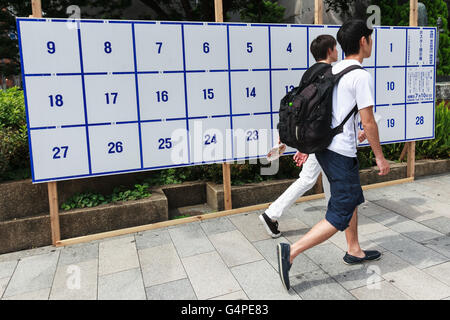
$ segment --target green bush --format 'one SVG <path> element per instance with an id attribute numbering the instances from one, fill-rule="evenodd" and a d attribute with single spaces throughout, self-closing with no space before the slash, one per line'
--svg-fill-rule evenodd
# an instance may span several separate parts
<path id="1" fill-rule="evenodd" d="M 5 90 L 0 90 L 0 181 L 22 179 L 30 177 L 30 165 L 28 145 L 28 139 L 26 123 L 24 100 L 23 91 L 16 87 Z"/>

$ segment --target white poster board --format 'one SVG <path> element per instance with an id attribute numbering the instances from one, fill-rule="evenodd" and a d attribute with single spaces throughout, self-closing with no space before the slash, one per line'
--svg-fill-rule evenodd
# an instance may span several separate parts
<path id="1" fill-rule="evenodd" d="M 78 20 L 17 18 L 22 67 L 33 183 L 44 182 L 210 163 L 218 163 L 265 157 L 269 149 L 278 142 L 277 130 L 279 103 L 282 97 L 299 83 L 303 73 L 315 62 L 309 51 L 311 41 L 321 33 L 336 36 L 339 26 L 181 22 L 98 20 Z M 383 144 L 434 138 L 436 28 L 420 27 L 376 27 L 373 34 L 373 55 L 362 64 L 373 75 L 376 104 L 374 109 L 379 119 L 380 140 Z M 339 58 L 344 58 L 338 44 Z M 296 151 L 289 148 L 287 154 L 292 154 Z"/>

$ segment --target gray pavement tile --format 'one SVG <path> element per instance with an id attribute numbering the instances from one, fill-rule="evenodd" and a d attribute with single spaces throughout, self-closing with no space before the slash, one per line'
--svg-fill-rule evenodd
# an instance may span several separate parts
<path id="1" fill-rule="evenodd" d="M 386 252 L 381 260 L 377 261 L 377 265 L 381 271 L 381 276 L 403 292 L 414 299 L 441 299 L 450 295 L 450 287 L 423 271 L 409 264 L 394 254 L 389 252 Z"/>
<path id="2" fill-rule="evenodd" d="M 428 248 L 432 249 L 445 256 L 450 259 L 450 237 L 448 236 L 444 236 L 442 237 L 436 238 L 426 241 L 421 244 L 423 244 Z"/>
<path id="3" fill-rule="evenodd" d="M 309 202 L 302 202 L 298 203 L 295 203 L 290 207 L 285 210 L 279 219 L 280 222 L 286 219 L 291 219 L 296 218 L 303 213 L 304 210 L 311 207 L 312 206 L 307 203 Z"/>
<path id="4" fill-rule="evenodd" d="M 240 231 L 237 230 L 228 232 L 211 235 L 209 238 L 212 243 L 228 267 L 232 267 L 238 265 L 247 263 L 252 262 L 263 259 L 263 257 L 248 240 L 244 237 Z"/>
<path id="5" fill-rule="evenodd" d="M 408 203 L 401 200 L 393 200 L 389 198 L 373 201 L 378 205 L 382 206 L 390 210 L 402 215 L 407 218 L 412 220 L 419 221 L 425 220 L 441 216 L 441 214 L 437 213 L 433 210 L 423 205 L 420 206 L 416 205 L 412 205 Z"/>
<path id="6" fill-rule="evenodd" d="M 388 228 L 381 224 L 363 215 L 358 215 L 358 234 L 363 235 L 383 231 L 388 229 Z"/>
<path id="7" fill-rule="evenodd" d="M 69 265 L 91 260 L 98 259 L 99 255 L 99 247 L 98 243 L 88 243 L 78 246 L 68 246 L 64 247 L 60 254 L 59 264 Z"/>
<path id="8" fill-rule="evenodd" d="M 350 291 L 358 300 L 410 300 L 413 299 L 394 286 L 388 281 L 382 281 L 370 286 L 361 287 Z"/>
<path id="9" fill-rule="evenodd" d="M 147 298 L 149 300 L 196 300 L 197 298 L 190 283 L 189 279 L 181 279 L 146 288 Z"/>
<path id="10" fill-rule="evenodd" d="M 213 298 L 208 299 L 210 300 L 249 300 L 247 296 L 244 291 L 240 290 L 239 291 L 224 295 Z"/>
<path id="11" fill-rule="evenodd" d="M 59 264 L 56 272 L 49 300 L 97 300 L 98 259 L 93 260 L 85 261 L 69 265 L 63 264 Z"/>
<path id="12" fill-rule="evenodd" d="M 199 223 L 188 223 L 188 224 L 168 229 L 173 242 L 181 258 L 208 252 L 214 251 L 214 248 L 201 227 Z"/>
<path id="13" fill-rule="evenodd" d="M 389 210 L 384 211 L 386 212 L 380 212 L 376 214 L 370 216 L 371 219 L 378 222 L 382 224 L 388 228 L 391 228 L 397 224 L 408 221 L 412 221 L 407 218 L 401 215 Z"/>
<path id="14" fill-rule="evenodd" d="M 329 275 L 322 270 L 317 270 L 297 276 L 290 277 L 291 288 L 304 300 L 354 300 L 355 298 L 346 290 Z"/>
<path id="15" fill-rule="evenodd" d="M 160 229 L 150 230 L 143 232 L 137 233 L 135 236 L 137 249 L 140 250 L 158 246 L 169 244 L 172 242 L 168 229 L 164 228 L 165 229 Z"/>
<path id="16" fill-rule="evenodd" d="M 306 225 L 310 227 L 312 227 L 320 221 L 324 219 L 325 218 L 326 210 L 325 206 L 312 206 L 303 210 L 302 210 L 301 214 L 299 214 L 295 217 L 298 219 Z"/>
<path id="17" fill-rule="evenodd" d="M 231 222 L 235 225 L 238 230 L 242 232 L 247 239 L 252 242 L 272 238 L 268 234 L 259 218 L 259 213 L 248 213 L 241 215 L 237 216 L 233 216 L 229 218 Z"/>
<path id="18" fill-rule="evenodd" d="M 134 236 L 128 236 L 106 241 L 99 243 L 99 275 L 104 275 L 118 272 L 139 267 L 139 263 Z"/>
<path id="19" fill-rule="evenodd" d="M 200 225 L 204 231 L 208 236 L 220 233 L 232 231 L 236 230 L 236 228 L 231 222 L 228 217 L 221 217 L 219 218 L 211 219 L 203 221 Z"/>
<path id="20" fill-rule="evenodd" d="M 283 237 L 287 238 L 290 237 L 297 237 L 297 239 L 311 229 L 311 228 L 299 220 L 295 218 L 290 218 L 288 219 L 284 219 L 279 221 L 279 229 Z"/>
<path id="21" fill-rule="evenodd" d="M 141 272 L 139 268 L 135 268 L 111 274 L 101 275 L 98 278 L 98 300 L 146 300 L 146 295 Z"/>
<path id="22" fill-rule="evenodd" d="M 0 278 L 0 298 L 1 298 L 10 280 L 10 277 L 6 277 L 4 278 Z"/>
<path id="23" fill-rule="evenodd" d="M 443 234 L 432 229 L 418 222 L 409 220 L 410 221 L 405 221 L 391 226 L 390 229 L 391 229 L 409 238 L 418 242 L 421 242 L 435 238 L 443 236 Z"/>
<path id="24" fill-rule="evenodd" d="M 185 278 L 187 277 L 180 259 L 173 244 L 172 243 L 164 245 L 145 249 L 139 251 L 139 255 L 145 287 L 147 287 Z"/>
<path id="25" fill-rule="evenodd" d="M 236 280 L 217 252 L 214 251 L 184 258 L 181 259 L 190 280 L 193 288 L 199 300 L 202 300 L 230 293 L 241 290 L 241 288 Z"/>
<path id="26" fill-rule="evenodd" d="M 278 272 L 265 260 L 259 261 L 231 268 L 231 271 L 238 281 L 250 300 L 300 300 L 299 296 L 291 289 L 287 292 L 281 282 Z"/>
<path id="27" fill-rule="evenodd" d="M 382 252 L 388 250 L 380 246 L 368 239 L 365 235 L 359 234 L 358 233 L 358 237 L 360 245 L 363 250 L 376 250 Z M 331 237 L 328 241 L 334 244 L 339 248 L 346 252 L 348 248 L 345 232 L 337 232 L 336 234 Z"/>
<path id="28" fill-rule="evenodd" d="M 387 213 L 393 213 L 393 211 L 387 209 L 378 205 L 377 205 L 373 202 L 366 200 L 365 202 L 358 207 L 358 213 L 367 217 L 372 218 L 372 216 Z"/>
<path id="29" fill-rule="evenodd" d="M 283 237 L 279 237 L 281 238 L 273 239 L 263 240 L 253 243 L 258 250 L 278 273 L 278 264 L 277 257 L 276 248 L 279 243 L 287 243 L 287 239 Z M 304 254 L 298 255 L 294 261 L 290 270 L 290 275 L 293 276 L 319 269 L 321 269 L 315 263 Z"/>
<path id="30" fill-rule="evenodd" d="M 12 296 L 5 297 L 4 296 L 2 300 L 48 300 L 50 289 L 51 288 L 46 288 L 42 289 L 30 292 L 27 292 L 20 294 Z"/>
<path id="31" fill-rule="evenodd" d="M 331 243 L 320 246 L 317 246 L 303 252 L 309 258 L 326 272 L 329 273 L 337 273 L 360 269 L 362 267 L 359 265 L 348 265 L 344 264 L 343 259 L 345 251 L 339 248 Z"/>
<path id="32" fill-rule="evenodd" d="M 444 283 L 448 286 L 450 287 L 450 262 L 448 262 L 428 268 L 422 270 L 425 272 Z"/>
<path id="33" fill-rule="evenodd" d="M 376 285 L 376 283 L 383 281 L 383 279 L 380 275 L 381 272 L 379 267 L 377 265 L 377 261 L 371 261 L 359 265 L 359 269 L 350 270 L 343 272 L 330 272 L 329 274 L 347 290 L 352 290 L 359 287 L 368 286 L 370 287 Z"/>
<path id="34" fill-rule="evenodd" d="M 30 292 L 38 291 L 42 289 L 49 289 L 51 288 L 60 252 L 61 251 L 57 251 L 44 254 L 23 258 L 18 264 L 9 284 L 4 293 L 3 298 L 15 296 Z"/>
<path id="35" fill-rule="evenodd" d="M 427 220 L 424 220 L 420 222 L 428 227 L 448 236 L 450 236 L 450 218 L 446 217 L 440 217 L 436 218 Z M 449 206 L 449 210 L 450 212 L 450 208 Z"/>
<path id="36" fill-rule="evenodd" d="M 3 254 L 0 255 L 0 262 L 5 262 L 15 260 L 19 260 L 28 257 L 46 254 L 60 251 L 64 248 L 63 247 L 59 247 L 55 248 L 54 246 L 44 246 L 46 247 L 33 248 L 35 249 L 22 250 L 14 252 Z"/>
<path id="37" fill-rule="evenodd" d="M 441 254 L 396 232 L 391 230 L 384 231 L 367 235 L 370 240 L 387 249 L 409 263 L 420 269 L 422 269 L 448 261 L 449 259 Z"/>
<path id="38" fill-rule="evenodd" d="M 18 263 L 18 261 L 16 260 L 12 260 L 10 261 L 0 262 L 0 279 L 3 278 L 10 277 L 13 273 Z"/>

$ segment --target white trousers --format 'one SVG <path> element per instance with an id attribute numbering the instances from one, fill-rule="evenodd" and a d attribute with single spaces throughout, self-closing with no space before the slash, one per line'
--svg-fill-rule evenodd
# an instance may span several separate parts
<path id="1" fill-rule="evenodd" d="M 322 170 L 316 158 L 315 154 L 310 154 L 306 162 L 305 162 L 297 180 L 274 202 L 273 202 L 265 212 L 270 219 L 278 220 L 281 216 L 297 199 L 314 186 Z M 325 174 L 322 171 L 322 179 L 327 204 L 330 197 L 330 185 Z"/>

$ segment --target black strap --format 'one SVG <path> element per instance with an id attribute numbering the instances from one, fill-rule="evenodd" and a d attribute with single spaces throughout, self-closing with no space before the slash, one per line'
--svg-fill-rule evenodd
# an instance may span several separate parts
<path id="1" fill-rule="evenodd" d="M 343 132 L 343 128 L 345 124 L 350 118 L 352 115 L 356 115 L 356 114 L 358 111 L 357 105 L 354 106 L 354 107 L 342 122 L 341 124 L 336 127 L 332 129 L 333 135 L 334 136 L 338 134 Z"/>
<path id="2" fill-rule="evenodd" d="M 358 65 L 351 65 L 340 72 L 334 75 L 334 80 L 336 85 L 337 84 L 341 78 L 341 77 L 347 73 L 357 69 L 365 69 L 362 66 Z"/>

